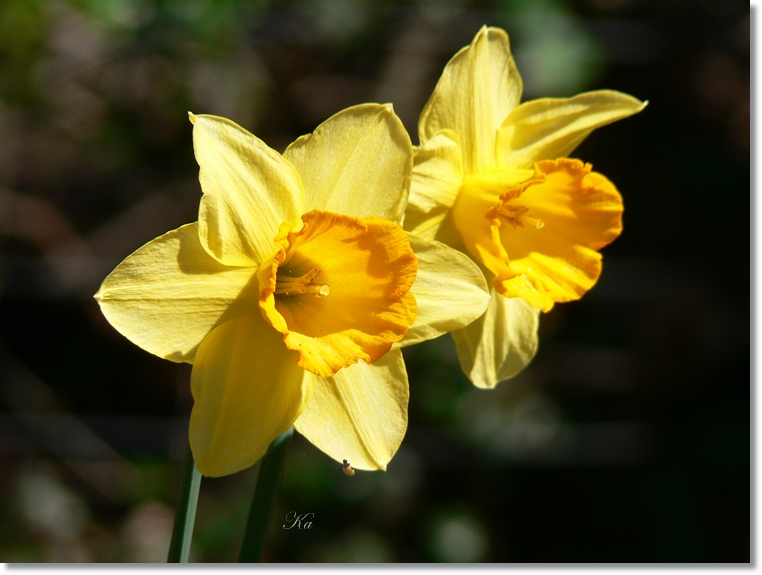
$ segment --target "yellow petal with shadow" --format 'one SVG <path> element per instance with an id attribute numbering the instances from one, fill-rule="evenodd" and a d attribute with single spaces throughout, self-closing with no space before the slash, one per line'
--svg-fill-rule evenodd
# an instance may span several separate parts
<path id="1" fill-rule="evenodd" d="M 497 166 L 496 147 L 498 129 L 511 111 L 519 105 L 522 89 L 522 82 L 511 53 L 507 34 L 499 28 L 482 27 L 469 46 L 462 49 L 448 62 L 429 100 L 421 113 L 419 124 L 419 139 L 423 145 L 440 130 L 449 129 L 458 134 L 463 153 L 463 166 L 466 174 L 477 173 Z"/>
<path id="2" fill-rule="evenodd" d="M 330 456 L 340 462 L 346 459 L 353 468 L 365 470 L 384 470 L 403 440 L 407 426 L 407 411 L 409 396 L 408 380 L 401 350 L 392 350 L 370 366 L 363 360 L 337 372 L 333 377 L 325 378 L 314 376 L 315 392 L 311 401 L 293 426 L 311 442 Z"/>
<path id="3" fill-rule="evenodd" d="M 274 259 L 262 265 L 258 273 L 261 287 L 260 305 L 267 320 L 281 333 L 288 348 L 299 352 L 297 363 L 303 368 L 323 377 L 328 377 L 362 359 L 372 363 L 389 351 L 393 343 L 401 339 L 416 317 L 416 301 L 410 289 L 416 277 L 417 261 L 404 231 L 396 224 L 377 217 L 357 218 L 314 209 L 301 217 L 305 226 L 298 232 L 292 232 L 292 224 L 283 226 L 276 239 L 279 250 Z M 289 286 L 301 286 L 306 282 L 309 287 L 304 293 Z"/>
<path id="4" fill-rule="evenodd" d="M 296 353 L 283 346 L 282 336 L 257 313 L 234 319 L 213 330 L 200 345 L 192 373 L 191 385 L 194 401 L 190 422 L 190 443 L 197 467 L 203 475 L 215 477 L 231 474 L 254 464 L 265 452 L 271 442 L 290 427 L 301 413 L 312 395 L 314 380 L 304 377 L 304 371 L 295 364 Z"/>
<path id="5" fill-rule="evenodd" d="M 520 168 L 531 168 L 536 161 L 568 156 L 593 130 L 642 111 L 647 104 L 627 94 L 611 90 L 600 90 L 579 94 L 570 98 L 545 98 L 525 102 L 512 111 L 499 130 L 497 144 L 498 164 Z"/>
<path id="6" fill-rule="evenodd" d="M 203 192 L 199 212 L 199 233 L 202 244 L 209 254 L 220 262 L 232 266 L 245 266 L 258 265 L 273 254 L 272 239 L 277 232 L 280 223 L 285 220 L 296 220 L 303 211 L 304 192 L 299 175 L 292 164 L 258 138 L 230 120 L 215 116 L 191 115 L 195 156 L 200 167 L 200 181 Z"/>
<path id="7" fill-rule="evenodd" d="M 393 347 L 404 347 L 437 337 L 451 331 L 462 328 L 478 318 L 484 313 L 490 299 L 488 286 L 483 272 L 475 262 L 466 254 L 451 248 L 439 242 L 425 240 L 413 234 L 408 233 L 411 246 L 418 260 L 418 270 L 416 279 L 411 289 L 417 304 L 417 314 L 414 322 L 401 340 L 395 343 Z"/>
<path id="8" fill-rule="evenodd" d="M 478 319 L 464 328 L 452 332 L 458 356 L 462 369 L 472 383 L 481 388 L 493 388 L 501 381 L 513 377 L 526 367 L 536 353 L 538 346 L 539 311 L 522 298 L 512 298 L 504 297 L 493 288 L 487 311 Z"/>
<path id="9" fill-rule="evenodd" d="M 437 240 L 454 247 L 460 243 L 457 233 L 453 228 L 449 213 L 460 191 L 463 181 L 462 155 L 457 135 L 450 130 L 442 130 L 435 135 L 424 144 L 416 148 L 409 201 L 406 209 L 403 228 L 427 240 Z"/>
<path id="10" fill-rule="evenodd" d="M 294 165 L 300 174 L 305 190 L 305 212 L 314 209 L 333 211 L 356 217 L 378 216 L 399 223 L 404 212 L 409 190 L 412 166 L 412 144 L 405 128 L 394 112 L 391 104 L 363 104 L 342 110 L 318 126 L 313 133 L 301 136 L 286 149 L 283 156 Z"/>
<path id="11" fill-rule="evenodd" d="M 227 321 L 246 314 L 259 314 L 258 303 L 259 292 L 255 267 L 227 267 L 210 256 L 201 245 L 198 233 L 198 223 L 192 223 L 171 231 L 142 246 L 118 265 L 104 281 L 95 297 L 108 321 L 123 335 L 146 351 L 176 362 L 193 362 L 198 345 L 213 328 Z"/>

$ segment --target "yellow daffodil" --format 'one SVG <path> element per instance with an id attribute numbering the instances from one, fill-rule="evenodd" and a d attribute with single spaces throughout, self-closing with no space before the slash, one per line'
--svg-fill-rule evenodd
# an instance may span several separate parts
<path id="1" fill-rule="evenodd" d="M 485 315 L 466 328 L 452 332 L 462 367 L 475 386 L 491 387 L 521 371 L 536 353 L 539 310 L 549 311 L 555 303 L 577 299 L 593 286 L 602 271 L 599 249 L 613 240 L 621 231 L 622 199 L 613 184 L 589 165 L 566 156 L 594 129 L 639 112 L 646 104 L 624 93 L 607 90 L 588 92 L 569 98 L 547 98 L 520 103 L 522 82 L 511 55 L 508 38 L 502 29 L 482 27 L 470 45 L 458 52 L 447 65 L 419 120 L 420 145 L 416 150 L 410 199 L 403 227 L 423 237 L 440 240 L 469 254 L 483 269 L 491 284 L 492 299 Z"/>
<path id="2" fill-rule="evenodd" d="M 400 348 L 466 325 L 485 311 L 489 297 L 480 270 L 467 258 L 444 245 L 409 235 L 399 226 L 406 204 L 412 169 L 412 144 L 391 106 L 368 104 L 338 112 L 309 135 L 297 139 L 282 155 L 239 126 L 224 118 L 190 115 L 203 195 L 198 220 L 153 240 L 125 259 L 105 280 L 96 297 L 106 318 L 127 338 L 149 352 L 174 361 L 193 363 L 191 382 L 194 403 L 190 423 L 190 443 L 198 469 L 206 476 L 224 476 L 256 463 L 273 439 L 292 425 L 327 454 L 358 469 L 384 469 L 402 441 L 407 425 L 408 382 Z"/>

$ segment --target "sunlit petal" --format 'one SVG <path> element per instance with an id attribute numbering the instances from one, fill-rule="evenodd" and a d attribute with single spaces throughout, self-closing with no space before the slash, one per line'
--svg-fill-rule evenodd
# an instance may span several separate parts
<path id="1" fill-rule="evenodd" d="M 259 314 L 258 303 L 259 292 L 254 268 L 230 267 L 220 264 L 205 251 L 199 242 L 197 222 L 169 232 L 151 241 L 126 258 L 104 281 L 95 297 L 104 315 L 115 328 L 131 341 L 146 350 L 161 357 L 179 362 L 192 362 L 198 346 L 206 335 L 217 325 L 244 314 Z"/>
<path id="2" fill-rule="evenodd" d="M 259 139 L 230 120 L 213 116 L 192 116 L 195 155 L 200 167 L 200 180 L 203 193 L 199 213 L 199 233 L 203 247 L 216 259 L 224 264 L 242 266 L 257 265 L 273 255 L 272 240 L 284 220 L 298 222 L 303 209 L 304 195 L 299 174 L 289 162 Z"/>
<path id="3" fill-rule="evenodd" d="M 462 49 L 448 63 L 420 117 L 419 124 L 419 139 L 423 145 L 438 132 L 448 128 L 458 134 L 463 152 L 464 170 L 468 174 L 491 168 L 496 165 L 495 147 L 498 129 L 506 117 L 519 103 L 522 90 L 522 82 L 510 51 L 508 36 L 502 29 L 483 27 L 469 46 Z"/>
<path id="4" fill-rule="evenodd" d="M 260 458 L 274 439 L 291 426 L 303 410 L 313 392 L 314 380 L 303 377 L 303 370 L 296 365 L 296 353 L 287 349 L 283 343 L 281 334 L 264 321 L 259 313 L 234 319 L 213 330 L 199 348 L 192 374 L 191 382 L 194 404 L 190 422 L 190 441 L 196 465 L 203 475 L 215 477 L 230 474 L 250 466 Z"/>
<path id="5" fill-rule="evenodd" d="M 371 365 L 362 361 L 341 370 L 332 377 L 326 379 L 315 376 L 315 392 L 308 406 L 294 424 L 297 430 L 319 448 L 338 461 L 348 460 L 353 468 L 366 470 L 385 469 L 402 442 L 407 426 L 407 410 L 409 395 L 407 376 L 401 352 L 393 349 Z"/>
<path id="6" fill-rule="evenodd" d="M 537 161 L 567 156 L 595 129 L 640 112 L 647 104 L 627 94 L 611 90 L 602 90 L 579 94 L 571 98 L 547 98 L 528 101 L 517 107 L 504 121 L 498 136 L 498 161 L 500 165 L 518 168 L 531 168 Z"/>
<path id="7" fill-rule="evenodd" d="M 537 331 L 539 324 L 539 311 L 521 298 L 506 298 L 492 288 L 491 293 L 492 297 L 484 315 L 463 329 L 452 332 L 461 366 L 467 376 L 478 388 L 493 388 L 498 382 L 515 376 L 529 363 L 536 353 L 538 345 Z"/>
<path id="8" fill-rule="evenodd" d="M 425 239 L 443 241 L 450 244 L 458 241 L 447 216 L 460 191 L 464 176 L 462 164 L 462 154 L 456 134 L 449 130 L 443 130 L 415 150 L 415 157 L 409 202 L 405 215 L 403 227 L 408 230 Z"/>
<path id="9" fill-rule="evenodd" d="M 418 312 L 415 321 L 403 338 L 396 346 L 406 346 L 437 337 L 445 333 L 462 328 L 481 316 L 485 311 L 490 299 L 488 287 L 483 273 L 479 267 L 466 255 L 438 242 L 427 241 L 409 233 L 410 244 L 418 259 L 418 274 L 411 290 L 416 299 Z"/>
<path id="10" fill-rule="evenodd" d="M 364 104 L 343 110 L 322 123 L 312 134 L 302 136 L 289 146 L 284 155 L 296 168 L 301 176 L 305 192 L 305 212 L 314 209 L 332 211 L 356 217 L 377 216 L 399 223 L 403 215 L 409 191 L 412 163 L 412 144 L 404 127 L 390 105 Z"/>

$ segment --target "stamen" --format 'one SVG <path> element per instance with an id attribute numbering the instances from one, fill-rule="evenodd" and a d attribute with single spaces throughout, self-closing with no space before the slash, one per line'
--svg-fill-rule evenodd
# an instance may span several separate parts
<path id="1" fill-rule="evenodd" d="M 525 223 L 535 227 L 539 230 L 544 227 L 545 222 L 541 219 L 526 215 L 528 208 L 522 205 L 505 203 L 494 208 L 488 212 L 487 217 L 491 218 L 495 217 L 499 217 L 514 228 L 519 227 L 523 228 Z"/>
<path id="2" fill-rule="evenodd" d="M 497 212 L 497 216 L 513 227 L 524 227 L 522 221 L 522 216 L 529 210 L 525 206 L 517 205 L 503 204 L 498 207 Z"/>
<path id="3" fill-rule="evenodd" d="M 531 225 L 535 226 L 538 230 L 544 227 L 545 223 L 542 219 L 536 218 L 529 216 L 524 216 L 522 221 L 526 222 Z"/>
<path id="4" fill-rule="evenodd" d="M 314 268 L 302 276 L 297 278 L 277 274 L 276 281 L 275 295 L 289 295 L 310 293 L 319 298 L 324 298 L 330 294 L 330 286 L 323 284 L 312 283 L 320 275 L 321 270 Z"/>

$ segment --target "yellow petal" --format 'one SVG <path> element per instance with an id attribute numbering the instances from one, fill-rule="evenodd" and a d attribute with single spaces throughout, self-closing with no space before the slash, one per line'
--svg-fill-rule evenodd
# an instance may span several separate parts
<path id="1" fill-rule="evenodd" d="M 499 382 L 517 375 L 529 363 L 536 353 L 538 345 L 537 331 L 539 324 L 539 311 L 521 298 L 506 298 L 491 288 L 492 298 L 484 315 L 463 329 L 452 332 L 461 366 L 464 372 L 473 384 L 481 388 L 493 388 Z"/>
<path id="2" fill-rule="evenodd" d="M 520 105 L 506 118 L 498 133 L 498 160 L 501 166 L 520 168 L 531 168 L 536 161 L 567 156 L 595 129 L 640 112 L 648 104 L 626 94 L 610 90 L 602 90 L 579 94 L 571 98 L 549 98 L 533 100 Z"/>
<path id="3" fill-rule="evenodd" d="M 409 392 L 407 376 L 401 352 L 393 349 L 371 365 L 362 361 L 339 371 L 332 377 L 326 379 L 315 376 L 316 383 L 313 397 L 306 409 L 294 424 L 296 429 L 316 446 L 337 461 L 347 460 L 354 469 L 384 470 L 402 442 L 407 426 L 407 411 Z"/>
<path id="4" fill-rule="evenodd" d="M 463 182 L 462 155 L 456 134 L 450 130 L 443 130 L 435 135 L 423 145 L 416 148 L 409 202 L 405 214 L 403 228 L 425 239 L 443 241 L 451 245 L 458 242 L 457 235 L 447 217 L 450 209 L 455 202 Z"/>
<path id="5" fill-rule="evenodd" d="M 465 173 L 469 174 L 492 168 L 496 165 L 495 147 L 498 129 L 507 116 L 519 103 L 522 90 L 522 82 L 510 51 L 508 36 L 502 29 L 483 27 L 469 46 L 462 49 L 447 64 L 443 73 L 421 115 L 419 122 L 419 140 L 423 145 L 440 130 L 449 129 L 457 133 L 462 147 Z"/>
<path id="6" fill-rule="evenodd" d="M 331 211 L 356 217 L 377 216 L 399 223 L 404 211 L 409 191 L 412 166 L 412 144 L 404 127 L 390 105 L 364 104 L 346 109 L 336 114 L 317 127 L 313 134 L 302 136 L 289 146 L 284 155 L 296 168 L 301 176 L 305 192 L 305 212 L 314 209 Z"/>
<path id="7" fill-rule="evenodd" d="M 286 349 L 281 336 L 257 314 L 241 317 L 226 323 L 211 332 L 199 347 L 192 373 L 191 382 L 194 404 L 190 421 L 190 443 L 197 467 L 203 475 L 216 477 L 233 473 L 252 465 L 263 455 L 271 442 L 280 434 L 288 429 L 302 412 L 311 395 L 314 385 L 312 378 L 304 378 L 304 371 L 295 364 L 296 353 Z"/>
<path id="8" fill-rule="evenodd" d="M 261 306 L 271 324 L 285 335 L 284 340 L 289 349 L 299 350 L 298 364 L 315 374 L 328 377 L 361 359 L 372 363 L 389 350 L 393 343 L 401 339 L 416 317 L 416 301 L 410 290 L 416 276 L 417 261 L 405 232 L 398 226 L 384 219 L 371 217 L 361 219 L 315 210 L 303 215 L 304 226 L 300 232 L 287 234 L 288 251 L 282 250 L 270 265 L 264 264 L 258 274 L 262 283 Z M 311 293 L 289 293 L 281 286 L 302 278 L 309 278 L 310 285 L 316 286 Z"/>
<path id="9" fill-rule="evenodd" d="M 445 333 L 462 328 L 478 318 L 484 313 L 489 302 L 489 290 L 483 273 L 475 263 L 466 255 L 438 242 L 433 242 L 408 234 L 411 246 L 418 259 L 418 273 L 411 290 L 416 299 L 418 312 L 415 321 L 403 338 L 395 346 L 406 346 L 437 337 Z"/>
<path id="10" fill-rule="evenodd" d="M 601 272 L 601 255 L 596 251 L 615 239 L 622 230 L 622 198 L 612 183 L 599 173 L 591 172 L 592 165 L 563 158 L 556 161 L 548 160 L 537 163 L 536 175 L 545 181 L 528 186 L 516 201 L 527 208 L 529 214 L 545 223 L 541 230 L 533 226 L 517 227 L 506 225 L 500 226 L 500 241 L 505 248 L 510 262 L 510 272 L 495 279 L 495 286 L 507 295 L 524 297 L 544 311 L 548 311 L 554 302 L 563 302 L 578 299 L 595 284 Z"/>
<path id="11" fill-rule="evenodd" d="M 152 354 L 177 362 L 192 362 L 198 346 L 204 337 L 216 326 L 244 314 L 259 314 L 258 304 L 259 291 L 254 268 L 230 267 L 220 264 L 207 253 L 200 244 L 196 222 L 169 232 L 151 241 L 126 258 L 104 281 L 95 297 L 104 315 L 114 327 L 131 341 Z"/>
<path id="12" fill-rule="evenodd" d="M 298 173 L 290 163 L 259 139 L 230 120 L 213 116 L 191 116 L 195 154 L 200 167 L 200 180 L 203 193 L 199 213 L 199 233 L 203 247 L 222 264 L 240 266 L 257 265 L 273 255 L 272 240 L 284 220 L 296 222 L 303 211 L 304 194 Z"/>

